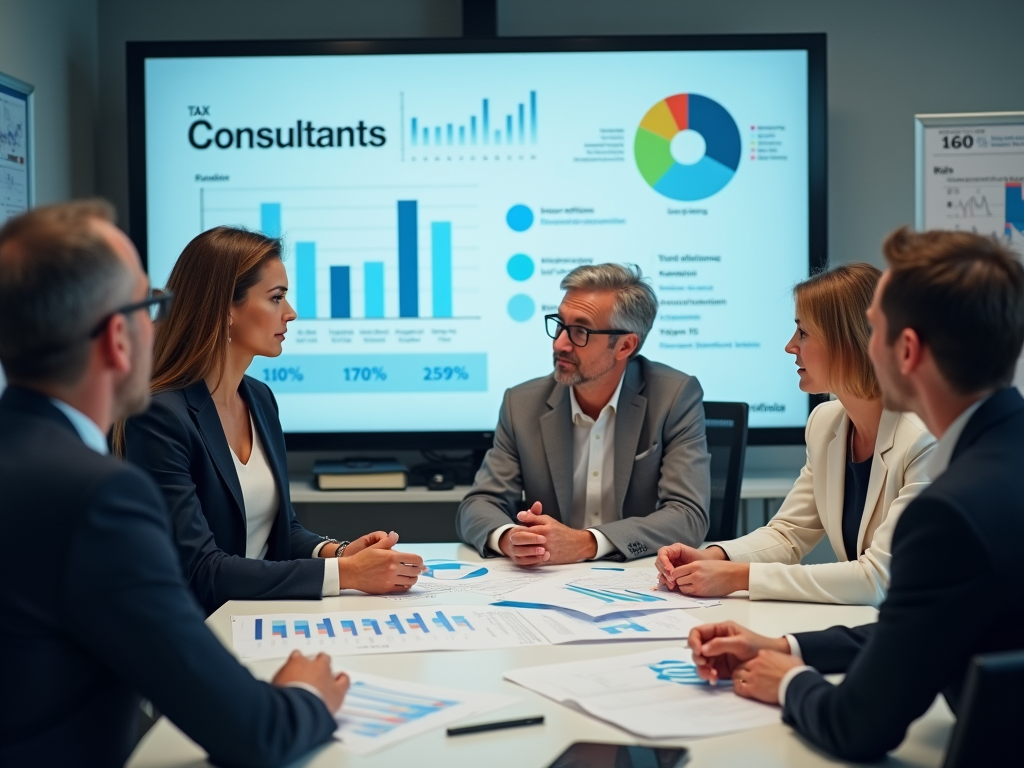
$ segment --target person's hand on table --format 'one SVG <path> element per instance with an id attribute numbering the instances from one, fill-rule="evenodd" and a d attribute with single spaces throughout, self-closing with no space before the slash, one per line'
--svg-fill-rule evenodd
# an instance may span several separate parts
<path id="1" fill-rule="evenodd" d="M 392 548 L 398 541 L 398 534 L 393 531 L 349 556 L 348 547 L 342 557 L 338 558 L 339 580 L 342 589 L 354 589 L 370 594 L 382 594 L 407 591 L 413 586 L 424 569 L 422 558 L 418 555 L 396 551 Z M 369 534 L 362 539 L 374 538 L 378 534 Z"/>
<path id="2" fill-rule="evenodd" d="M 758 634 L 732 621 L 701 625 L 690 631 L 688 642 L 699 677 L 714 683 L 719 680 L 734 679 L 735 671 L 754 659 L 762 651 L 774 651 L 780 654 L 790 654 L 789 643 L 785 638 L 772 638 Z"/>
<path id="3" fill-rule="evenodd" d="M 518 565 L 558 564 L 579 562 L 595 557 L 597 553 L 597 541 L 589 531 L 572 529 L 544 513 L 540 502 L 535 502 L 529 510 L 519 512 L 518 517 L 521 525 L 504 532 L 499 540 L 499 546 L 502 552 Z"/>
<path id="4" fill-rule="evenodd" d="M 383 540 L 389 538 L 391 534 L 381 531 L 375 531 L 364 535 L 350 542 L 343 552 L 342 557 L 350 557 Z M 397 534 L 395 534 L 395 540 L 397 543 Z"/>
<path id="5" fill-rule="evenodd" d="M 789 670 L 804 663 L 790 654 L 772 650 L 760 650 L 754 658 L 736 667 L 733 672 L 734 689 L 737 694 L 769 704 L 779 704 L 778 692 L 782 679 Z"/>
<path id="6" fill-rule="evenodd" d="M 312 686 L 319 692 L 324 703 L 332 715 L 338 711 L 350 686 L 350 679 L 345 672 L 334 674 L 331 669 L 330 657 L 324 653 L 320 653 L 314 658 L 305 657 L 300 651 L 294 650 L 286 662 L 273 677 L 272 684 L 279 686 L 284 686 L 290 683 L 301 683 Z"/>

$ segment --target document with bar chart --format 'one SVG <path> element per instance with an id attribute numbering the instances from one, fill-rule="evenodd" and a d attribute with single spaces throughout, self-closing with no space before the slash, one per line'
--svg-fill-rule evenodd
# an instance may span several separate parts
<path id="1" fill-rule="evenodd" d="M 804 426 L 808 407 L 783 348 L 792 333 L 792 286 L 808 274 L 808 100 L 806 51 L 766 50 L 172 58 L 147 60 L 145 71 L 147 266 L 154 285 L 164 285 L 180 251 L 196 235 L 215 226 L 240 226 L 282 239 L 291 302 L 296 312 L 279 359 L 258 358 L 248 373 L 272 387 L 288 432 L 491 431 L 506 388 L 552 372 L 551 347 L 542 316 L 558 311 L 561 279 L 576 266 L 605 262 L 636 263 L 650 279 L 662 306 L 642 354 L 698 376 L 708 399 L 749 402 L 751 426 Z"/>
<path id="2" fill-rule="evenodd" d="M 336 717 L 338 727 L 335 734 L 346 750 L 360 755 L 372 753 L 430 730 L 447 726 L 467 718 L 481 715 L 514 704 L 518 699 L 502 695 L 450 689 L 381 677 L 360 672 L 350 674 L 351 686 Z"/>
<path id="3" fill-rule="evenodd" d="M 391 611 L 385 610 L 343 613 L 231 616 L 233 647 L 244 660 L 285 657 L 295 649 L 307 654 L 323 652 L 333 655 L 352 655 L 513 647 L 546 644 L 545 638 L 515 610 L 485 606 L 410 608 Z"/>

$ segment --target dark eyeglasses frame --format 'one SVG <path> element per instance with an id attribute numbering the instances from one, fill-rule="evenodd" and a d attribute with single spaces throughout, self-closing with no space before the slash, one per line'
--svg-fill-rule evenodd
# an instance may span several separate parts
<path id="1" fill-rule="evenodd" d="M 624 335 L 634 332 L 617 329 L 609 329 L 601 330 L 591 329 L 584 326 L 566 324 L 561 321 L 557 314 L 544 315 L 546 332 L 550 338 L 557 339 L 564 330 L 571 344 L 577 347 L 585 347 L 589 341 L 590 335 Z M 580 344 L 573 340 L 573 328 L 584 333 L 584 342 Z M 549 321 L 554 321 L 556 325 L 556 332 L 552 334 L 549 327 Z"/>
<path id="2" fill-rule="evenodd" d="M 118 315 L 126 315 L 142 309 L 148 309 L 152 321 L 156 322 L 165 319 L 168 313 L 174 296 L 173 292 L 156 289 L 150 289 L 147 298 L 142 301 L 122 306 L 116 309 L 102 318 L 89 334 L 89 339 L 95 339 L 102 333 L 111 319 Z"/>

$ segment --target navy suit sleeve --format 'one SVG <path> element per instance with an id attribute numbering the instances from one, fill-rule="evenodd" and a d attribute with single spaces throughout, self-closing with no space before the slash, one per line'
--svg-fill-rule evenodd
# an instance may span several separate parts
<path id="1" fill-rule="evenodd" d="M 863 634 L 841 635 L 830 629 L 821 634 L 840 640 L 840 650 L 832 656 L 815 646 L 814 633 L 797 636 L 802 648 L 808 639 L 809 665 L 816 660 L 840 661 L 859 640 L 864 642 L 841 684 L 834 687 L 812 670 L 794 677 L 787 690 L 783 719 L 816 745 L 841 758 L 862 761 L 880 759 L 902 741 L 911 722 L 926 712 L 938 693 L 959 681 L 952 679 L 964 670 L 986 626 L 971 617 L 991 615 L 998 595 L 992 559 L 980 536 L 953 502 L 937 498 L 920 498 L 908 507 L 899 521 L 893 540 L 892 577 L 888 599 L 882 604 L 876 629 Z"/>
<path id="2" fill-rule="evenodd" d="M 129 686 L 148 698 L 190 737 L 207 750 L 215 763 L 228 766 L 275 766 L 291 762 L 330 738 L 337 725 L 321 701 L 304 690 L 277 687 L 255 680 L 211 634 L 184 583 L 170 543 L 164 505 L 152 483 L 135 470 L 125 470 L 103 485 L 87 505 L 67 556 L 63 601 L 65 628 Z"/>
<path id="3" fill-rule="evenodd" d="M 126 430 L 126 455 L 129 460 L 146 471 L 160 488 L 169 510 L 174 539 L 186 578 L 194 594 L 207 612 L 211 613 L 228 600 L 293 599 L 313 599 L 322 597 L 324 569 L 323 559 L 310 559 L 311 545 L 303 559 L 280 561 L 259 560 L 228 554 L 218 546 L 205 515 L 204 506 L 192 476 L 193 448 L 188 430 L 172 407 L 156 398 L 146 412 L 128 420 Z"/>
<path id="4" fill-rule="evenodd" d="M 286 512 L 288 516 L 290 553 L 293 558 L 306 558 L 311 557 L 313 551 L 323 538 L 305 529 L 298 520 L 291 502 L 289 493 L 283 492 L 282 496 Z M 273 409 L 273 422 L 267 426 L 274 430 L 272 451 L 276 454 L 274 459 L 282 462 L 282 474 L 286 482 L 288 477 L 287 464 L 287 454 L 280 422 L 278 405 L 271 389 L 261 382 L 254 382 L 264 393 Z"/>
<path id="5" fill-rule="evenodd" d="M 853 628 L 837 626 L 819 632 L 799 633 L 795 634 L 804 662 L 824 674 L 845 673 L 873 633 L 877 628 L 877 623 Z"/>

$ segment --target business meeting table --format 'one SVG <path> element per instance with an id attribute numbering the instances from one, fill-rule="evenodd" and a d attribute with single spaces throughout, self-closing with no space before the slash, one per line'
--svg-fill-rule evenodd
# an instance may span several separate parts
<path id="1" fill-rule="evenodd" d="M 514 668 L 605 657 L 685 644 L 681 641 L 643 641 L 471 651 L 451 651 L 334 657 L 334 670 L 350 670 L 464 690 L 506 694 L 518 699 L 515 704 L 466 721 L 459 725 L 544 715 L 544 725 L 449 737 L 441 727 L 365 757 L 346 753 L 337 741 L 321 747 L 298 763 L 309 768 L 332 766 L 370 767 L 411 766 L 545 768 L 574 741 L 592 741 L 625 744 L 651 743 L 502 679 L 503 672 Z M 829 757 L 805 741 L 781 721 L 777 724 L 722 736 L 657 741 L 667 745 L 683 745 L 689 748 L 689 766 L 724 768 L 805 768 L 848 764 Z M 875 608 L 747 600 L 746 596 L 732 596 L 715 605 L 689 611 L 706 622 L 734 620 L 762 633 L 776 636 L 789 632 L 819 630 L 835 625 L 858 625 L 876 620 Z M 487 604 L 492 598 L 472 593 L 459 593 L 398 603 L 377 597 L 345 596 L 312 601 L 227 602 L 207 622 L 219 639 L 231 648 L 231 615 L 380 609 L 420 605 Z M 911 726 L 907 738 L 883 765 L 939 767 L 955 721 L 943 699 L 938 697 L 928 712 Z M 128 763 L 133 768 L 163 768 L 207 765 L 204 751 L 162 717 L 141 741 Z M 481 560 L 474 550 L 459 543 L 402 545 L 426 558 L 449 558 L 471 561 Z M 249 669 L 260 679 L 270 679 L 283 659 L 245 662 Z M 625 564 L 653 569 L 653 557 Z"/>

